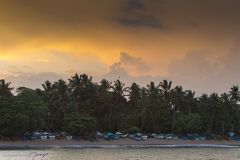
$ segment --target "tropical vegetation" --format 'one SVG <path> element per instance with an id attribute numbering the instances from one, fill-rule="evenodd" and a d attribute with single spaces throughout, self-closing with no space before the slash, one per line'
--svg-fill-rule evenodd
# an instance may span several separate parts
<path id="1" fill-rule="evenodd" d="M 91 77 L 85 74 L 80 75 L 76 74 L 67 81 L 61 79 L 55 82 L 45 81 L 42 85 L 42 89 L 32 89 L 24 87 L 17 88 L 14 93 L 10 83 L 0 79 L 0 137 L 20 137 L 24 132 L 41 131 L 52 131 L 50 132 L 64 131 L 73 135 L 87 136 L 97 132 L 95 131 L 109 131 L 113 132 L 118 131 L 152 133 L 173 133 L 177 134 L 188 133 L 214 133 L 218 135 L 223 135 L 228 131 L 232 131 L 240 133 L 240 92 L 238 86 L 233 86 L 229 92 L 221 94 L 213 93 L 209 95 L 205 94 L 198 97 L 195 96 L 195 92 L 190 90 L 185 90 L 180 86 L 173 86 L 171 81 L 164 80 L 158 83 L 151 82 L 145 87 L 141 87 L 135 83 L 128 87 L 118 79 L 112 83 L 105 79 L 98 83 L 94 83 Z"/>

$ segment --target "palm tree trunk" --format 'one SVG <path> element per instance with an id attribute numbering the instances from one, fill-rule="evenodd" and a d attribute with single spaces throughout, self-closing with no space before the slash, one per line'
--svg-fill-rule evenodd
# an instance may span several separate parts
<path id="1" fill-rule="evenodd" d="M 212 132 L 213 128 L 213 122 L 215 114 L 214 110 L 213 112 L 210 124 L 209 131 Z"/>
<path id="2" fill-rule="evenodd" d="M 156 129 L 154 119 L 152 116 L 153 129 L 154 127 L 154 133 L 156 133 Z"/>
<path id="3" fill-rule="evenodd" d="M 145 119 L 145 116 L 143 116 L 141 124 L 141 130 L 143 133 Z"/>
<path id="4" fill-rule="evenodd" d="M 156 123 L 157 129 L 157 133 L 160 133 L 159 122 L 158 118 L 157 117 L 159 116 L 156 116 Z"/>

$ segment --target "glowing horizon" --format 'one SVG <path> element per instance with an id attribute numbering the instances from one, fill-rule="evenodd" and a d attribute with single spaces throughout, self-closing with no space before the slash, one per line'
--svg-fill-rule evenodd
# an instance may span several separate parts
<path id="1" fill-rule="evenodd" d="M 143 85 L 151 81 L 159 82 L 165 79 L 173 80 L 176 85 L 180 84 L 187 88 L 195 90 L 199 93 L 220 92 L 226 91 L 233 85 L 239 84 L 240 76 L 238 72 L 240 65 L 239 31 L 240 23 L 238 16 L 240 11 L 240 2 L 233 0 L 222 0 L 198 1 L 184 0 L 180 2 L 176 0 L 118 0 L 114 1 L 108 0 L 99 1 L 75 0 L 63 1 L 65 0 L 38 1 L 24 0 L 20 1 L 14 0 L 6 1 L 0 0 L 0 9 L 2 13 L 0 17 L 0 78 L 5 78 L 17 86 L 26 85 L 30 87 L 40 87 L 44 79 L 56 80 L 60 77 L 67 77 L 74 73 L 88 73 L 97 81 L 104 77 L 114 80 L 119 77 L 128 84 L 135 81 Z"/>

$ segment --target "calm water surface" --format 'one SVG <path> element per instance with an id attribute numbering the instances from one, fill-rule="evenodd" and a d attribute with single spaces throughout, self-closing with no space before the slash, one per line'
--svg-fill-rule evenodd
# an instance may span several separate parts
<path id="1" fill-rule="evenodd" d="M 16 150 L 12 151 L 4 150 L 0 151 L 0 160 L 240 160 L 240 149 L 211 149 L 207 148 L 205 149 L 201 148 L 197 149 L 191 149 L 188 148 L 184 149 L 81 149 L 43 150 Z"/>

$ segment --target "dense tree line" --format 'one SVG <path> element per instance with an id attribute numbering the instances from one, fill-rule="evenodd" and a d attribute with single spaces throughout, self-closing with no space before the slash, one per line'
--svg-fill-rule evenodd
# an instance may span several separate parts
<path id="1" fill-rule="evenodd" d="M 80 75 L 76 74 L 67 81 L 61 79 L 55 82 L 46 81 L 42 86 L 42 89 L 33 89 L 22 87 L 16 89 L 16 94 L 12 94 L 13 89 L 10 82 L 8 83 L 4 80 L 0 80 L 0 135 L 3 137 L 14 137 L 19 136 L 25 132 L 40 131 L 65 131 L 74 135 L 89 136 L 97 131 L 121 131 L 151 133 L 174 133 L 178 134 L 183 133 L 214 133 L 222 136 L 227 131 L 234 131 L 240 134 L 240 107 L 239 102 L 240 98 L 240 94 L 238 86 L 233 86 L 228 93 L 224 93 L 220 95 L 213 93 L 209 95 L 205 94 L 197 98 L 192 90 L 185 90 L 180 86 L 173 87 L 171 81 L 164 80 L 158 84 L 151 82 L 145 87 L 141 87 L 135 83 L 128 87 L 118 79 L 112 83 L 105 79 L 98 84 L 93 82 L 91 77 L 85 74 Z"/>

